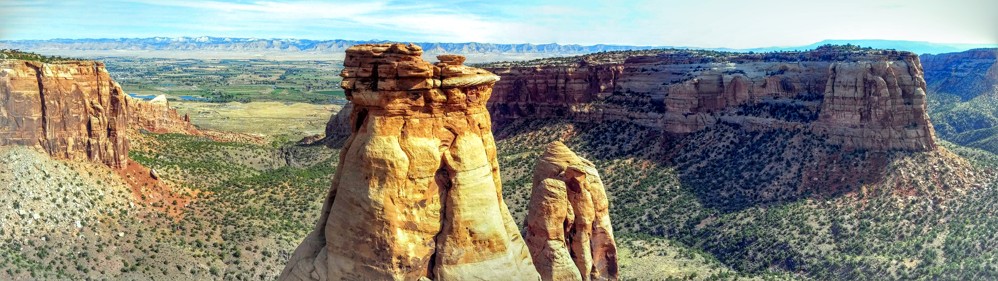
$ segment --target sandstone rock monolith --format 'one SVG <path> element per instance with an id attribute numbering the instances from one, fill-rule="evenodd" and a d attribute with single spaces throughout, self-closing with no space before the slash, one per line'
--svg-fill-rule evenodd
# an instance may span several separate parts
<path id="1" fill-rule="evenodd" d="M 617 251 L 609 214 L 609 203 L 604 186 L 593 163 L 577 155 L 561 142 L 553 142 L 548 145 L 545 152 L 535 165 L 533 179 L 533 187 L 526 220 L 527 228 L 526 240 L 534 263 L 543 280 L 616 280 L 618 276 Z"/>
<path id="2" fill-rule="evenodd" d="M 539 280 L 525 244 L 502 197 L 495 143 L 492 135 L 490 118 L 485 106 L 498 76 L 480 69 L 463 66 L 458 56 L 441 56 L 438 64 L 432 64 L 421 59 L 422 49 L 416 45 L 390 44 L 355 45 L 347 50 L 344 65 L 342 86 L 351 104 L 349 127 L 350 134 L 342 148 L 340 161 L 316 227 L 295 251 L 281 275 L 280 280 L 418 280 L 422 278 L 435 280 Z"/>

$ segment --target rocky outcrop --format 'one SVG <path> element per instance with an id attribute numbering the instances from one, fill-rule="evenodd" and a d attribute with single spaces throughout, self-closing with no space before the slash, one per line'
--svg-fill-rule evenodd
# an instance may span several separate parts
<path id="1" fill-rule="evenodd" d="M 543 280 L 616 280 L 618 276 L 617 251 L 609 214 L 609 203 L 604 186 L 594 165 L 589 161 L 578 156 L 559 141 L 548 145 L 545 152 L 535 165 L 533 179 L 533 186 L 526 221 L 527 225 L 526 240 L 535 265 Z"/>
<path id="2" fill-rule="evenodd" d="M 830 66 L 819 118 L 811 126 L 812 130 L 831 137 L 826 141 L 847 147 L 880 150 L 902 149 L 907 150 L 929 150 L 934 148 L 934 131 L 927 115 L 925 84 L 917 56 L 906 56 L 900 61 L 875 61 L 841 62 L 834 63 Z"/>
<path id="3" fill-rule="evenodd" d="M 0 145 L 20 145 L 40 147 L 53 157 L 63 159 L 78 159 L 101 163 L 116 168 L 126 167 L 129 144 L 127 135 L 130 128 L 144 128 L 151 131 L 192 133 L 196 131 L 188 121 L 177 116 L 176 112 L 164 105 L 149 104 L 129 98 L 117 83 L 113 82 L 102 63 L 89 61 L 69 61 L 50 63 L 19 60 L 2 60 L 0 64 Z"/>
<path id="4" fill-rule="evenodd" d="M 501 195 L 501 182 L 489 115 L 486 105 L 498 76 L 486 71 L 461 65 L 462 56 L 439 56 L 440 63 L 431 64 L 420 59 L 421 49 L 416 45 L 378 44 L 354 46 L 347 50 L 342 85 L 349 100 L 353 103 L 349 125 L 351 134 L 344 144 L 336 173 L 316 227 L 294 252 L 281 276 L 280 280 L 414 280 L 425 278 L 437 280 L 539 280 L 527 249 Z"/>
<path id="5" fill-rule="evenodd" d="M 543 60 L 535 62 L 493 64 L 486 68 L 504 78 L 495 87 L 495 96 L 489 106 L 498 126 L 519 118 L 566 118 L 579 122 L 598 122 L 606 120 L 624 120 L 669 133 L 687 134 L 721 123 L 740 124 L 749 129 L 781 127 L 804 128 L 823 135 L 828 142 L 849 149 L 925 151 L 934 148 L 933 129 L 926 114 L 925 83 L 919 58 L 913 53 L 852 48 L 841 46 L 826 46 L 812 51 L 775 53 L 731 53 L 689 50 L 670 50 L 603 53 L 572 58 Z"/>
<path id="6" fill-rule="evenodd" d="M 41 63 L 32 61 L 8 60 L 0 63 L 0 145 L 23 145 L 40 147 L 56 158 L 89 160 L 117 168 L 124 167 L 127 162 L 128 141 L 125 136 L 129 121 L 125 94 L 117 84 L 113 82 L 101 63 L 88 62 Z"/>
<path id="7" fill-rule="evenodd" d="M 322 143 L 330 147 L 333 147 L 342 144 L 343 140 L 350 136 L 352 130 L 350 128 L 350 116 L 353 111 L 353 103 L 348 103 L 341 108 L 336 114 L 331 115 L 325 129 L 325 134 Z"/>
<path id="8" fill-rule="evenodd" d="M 191 135 L 197 135 L 202 134 L 190 122 L 190 118 L 186 114 L 182 116 L 177 113 L 176 109 L 171 108 L 166 97 L 161 95 L 150 101 L 146 102 L 128 97 L 127 100 L 130 118 L 130 123 L 132 127 L 144 129 L 151 132 L 158 133 L 179 133 Z"/>

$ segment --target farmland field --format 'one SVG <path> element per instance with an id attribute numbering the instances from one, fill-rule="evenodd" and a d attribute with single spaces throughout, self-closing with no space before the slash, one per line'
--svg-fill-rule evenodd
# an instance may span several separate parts
<path id="1" fill-rule="evenodd" d="M 345 104 L 345 98 L 342 90 L 339 86 L 342 61 L 335 60 L 287 61 L 277 61 L 253 59 L 238 60 L 234 59 L 205 60 L 197 59 L 143 58 L 107 57 L 98 59 L 104 62 L 112 76 L 128 93 L 145 96 L 165 95 L 171 100 L 186 99 L 206 100 L 211 102 L 252 101 L 266 101 L 297 102 L 319 104 Z"/>

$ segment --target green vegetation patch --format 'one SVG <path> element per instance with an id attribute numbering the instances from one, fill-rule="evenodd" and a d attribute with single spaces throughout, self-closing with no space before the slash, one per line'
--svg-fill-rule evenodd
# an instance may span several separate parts
<path id="1" fill-rule="evenodd" d="M 504 186 L 503 195 L 521 226 L 530 189 L 531 169 L 547 142 L 560 139 L 580 155 L 594 161 L 606 185 L 615 232 L 622 237 L 653 237 L 639 240 L 666 239 L 672 246 L 701 251 L 732 271 L 723 279 L 738 277 L 837 280 L 977 280 L 997 278 L 998 266 L 990 261 L 998 257 L 998 238 L 991 234 L 998 229 L 998 217 L 993 207 L 998 202 L 993 186 L 967 184 L 967 174 L 985 175 L 995 158 L 979 150 L 957 149 L 958 155 L 975 155 L 976 168 L 961 163 L 962 159 L 946 151 L 880 153 L 869 151 L 845 151 L 821 141 L 820 136 L 791 130 L 748 131 L 731 124 L 683 136 L 666 135 L 625 122 L 605 122 L 601 124 L 582 124 L 553 120 L 519 121 L 502 124 L 496 134 Z M 634 247 L 626 238 L 620 239 L 624 247 Z M 677 279 L 701 279 L 703 275 L 692 278 L 680 274 Z"/>
<path id="2" fill-rule="evenodd" d="M 185 208 L 185 217 L 169 226 L 175 238 L 172 243 L 178 246 L 199 253 L 207 260 L 218 261 L 206 273 L 226 279 L 274 279 L 280 272 L 287 256 L 312 229 L 331 183 L 338 151 L 322 147 L 299 147 L 289 143 L 277 145 L 261 145 L 233 142 L 219 142 L 204 137 L 170 134 L 147 134 L 148 141 L 143 143 L 130 154 L 134 160 L 146 166 L 161 169 L 160 175 L 164 178 L 201 191 L 196 201 Z"/>
<path id="3" fill-rule="evenodd" d="M 229 59 L 215 60 L 149 58 L 129 58 L 110 57 L 102 58 L 113 78 L 128 92 L 144 95 L 158 95 L 163 94 L 173 99 L 202 100 L 214 102 L 241 102 L 264 101 L 299 102 L 320 104 L 345 103 L 345 95 L 339 86 L 341 79 L 339 75 L 342 68 L 342 61 L 275 61 L 255 59 L 237 60 Z"/>
<path id="4" fill-rule="evenodd" d="M 28 52 L 24 52 L 16 49 L 0 49 L 0 60 L 4 60 L 8 59 L 17 60 L 36 61 L 46 63 L 51 63 L 69 61 L 80 61 L 80 59 L 62 57 L 60 56 L 47 56 Z"/>

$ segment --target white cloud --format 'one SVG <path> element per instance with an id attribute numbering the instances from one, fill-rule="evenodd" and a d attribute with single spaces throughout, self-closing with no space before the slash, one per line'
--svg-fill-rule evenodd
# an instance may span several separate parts
<path id="1" fill-rule="evenodd" d="M 750 47 L 809 44 L 824 39 L 885 39 L 979 43 L 998 42 L 998 18 L 992 14 L 998 7 L 996 0 L 887 0 L 871 2 L 867 0 L 806 1 L 790 0 L 731 1 L 717 0 L 637 0 L 624 2 L 607 0 L 552 0 L 541 3 L 523 0 L 487 1 L 450 0 L 436 1 L 414 0 L 341 0 L 329 1 L 307 0 L 204 0 L 110 0 L 104 1 L 0 0 L 0 39 L 95 38 L 171 36 L 268 37 L 315 39 L 374 39 L 451 42 L 598 44 L 721 47 Z"/>
<path id="2" fill-rule="evenodd" d="M 292 19 L 336 19 L 349 18 L 381 11 L 386 9 L 386 3 L 377 1 L 357 3 L 302 2 L 278 2 L 262 1 L 245 4 L 216 1 L 190 1 L 186 0 L 165 2 L 140 0 L 135 2 L 157 5 L 181 7 L 224 12 L 246 12 L 259 13 L 269 17 Z"/>
<path id="3" fill-rule="evenodd" d="M 461 13 L 442 6 L 438 6 L 426 3 L 412 4 L 399 4 L 377 1 L 358 3 L 338 3 L 305 1 L 289 2 L 262 1 L 247 3 L 235 3 L 216 1 L 193 1 L 189 0 L 171 1 L 132 0 L 133 2 L 151 5 L 189 8 L 204 12 L 207 17 L 193 18 L 198 23 L 183 23 L 184 27 L 202 26 L 201 30 L 230 32 L 241 30 L 251 30 L 304 27 L 315 28 L 317 24 L 328 23 L 331 28 L 342 28 L 345 23 L 368 29 L 380 29 L 394 33 L 404 33 L 428 40 L 452 42 L 459 41 L 493 41 L 503 28 L 502 23 L 494 20 L 487 20 L 473 14 Z"/>
<path id="4" fill-rule="evenodd" d="M 360 17 L 356 19 L 359 23 L 375 26 L 386 29 L 399 30 L 428 36 L 427 40 L 441 41 L 446 42 L 473 41 L 486 42 L 494 39 L 500 28 L 496 23 L 485 21 L 473 16 L 452 14 L 435 14 L 416 13 L 412 14 L 401 14 L 390 17 Z"/>

